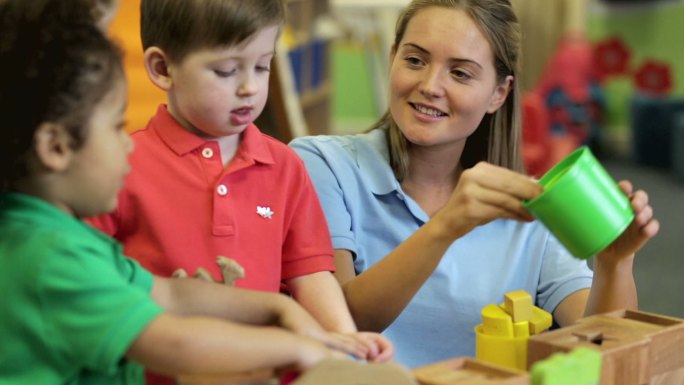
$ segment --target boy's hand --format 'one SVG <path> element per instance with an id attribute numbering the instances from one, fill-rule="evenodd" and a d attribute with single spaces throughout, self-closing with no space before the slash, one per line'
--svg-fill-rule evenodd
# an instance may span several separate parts
<path id="1" fill-rule="evenodd" d="M 358 358 L 371 362 L 387 362 L 393 359 L 394 353 L 394 348 L 392 343 L 385 337 L 378 333 L 370 332 L 357 332 L 349 335 L 355 340 L 365 346 L 367 351 L 366 355 Z"/>
<path id="2" fill-rule="evenodd" d="M 391 360 L 394 355 L 394 348 L 392 343 L 379 333 L 367 332 L 357 332 L 349 334 L 339 333 L 329 333 L 320 340 L 330 348 L 340 351 L 352 356 L 356 359 L 372 362 L 386 362 Z"/>
<path id="3" fill-rule="evenodd" d="M 322 361 L 330 359 L 348 359 L 348 356 L 336 350 L 330 348 L 313 339 L 303 338 L 301 346 L 298 350 L 298 355 L 297 362 L 294 367 L 282 368 L 278 371 L 285 372 L 291 371 L 293 370 L 297 372 L 309 369 Z"/>
<path id="4" fill-rule="evenodd" d="M 348 334 L 326 332 L 322 327 L 307 311 L 291 298 L 283 296 L 283 301 L 280 308 L 278 323 L 279 325 L 300 335 L 312 338 L 332 349 L 352 356 L 356 358 L 376 362 L 384 362 L 393 358 L 394 352 L 392 343 L 380 334 L 368 332 L 359 332 Z"/>
<path id="5" fill-rule="evenodd" d="M 618 184 L 623 191 L 629 198 L 633 209 L 635 213 L 635 218 L 627 229 L 609 246 L 598 254 L 598 257 L 601 262 L 612 263 L 617 263 L 625 258 L 631 257 L 650 239 L 657 234 L 659 227 L 659 222 L 653 218 L 653 209 L 648 203 L 648 196 L 644 191 L 640 190 L 633 193 L 633 189 L 632 184 L 628 181 L 620 181 Z"/>

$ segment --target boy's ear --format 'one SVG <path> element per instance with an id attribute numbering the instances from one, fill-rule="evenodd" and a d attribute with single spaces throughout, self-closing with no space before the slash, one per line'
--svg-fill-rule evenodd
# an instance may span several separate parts
<path id="1" fill-rule="evenodd" d="M 63 125 L 55 123 L 44 123 L 39 126 L 34 135 L 34 145 L 37 162 L 50 171 L 64 171 L 70 164 L 74 151 L 71 146 L 72 140 L 71 136 L 65 129 Z"/>
<path id="2" fill-rule="evenodd" d="M 147 74 L 152 83 L 164 91 L 170 91 L 173 82 L 170 76 L 168 67 L 169 63 L 168 59 L 164 51 L 157 47 L 153 46 L 145 50 L 144 55 L 144 63 Z"/>

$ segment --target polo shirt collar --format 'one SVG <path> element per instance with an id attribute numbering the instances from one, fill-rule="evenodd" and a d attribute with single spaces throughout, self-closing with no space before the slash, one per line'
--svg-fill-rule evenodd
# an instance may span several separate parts
<path id="1" fill-rule="evenodd" d="M 401 191 L 400 185 L 391 168 L 389 160 L 389 151 L 386 137 L 387 129 L 376 129 L 364 135 L 364 139 L 357 150 L 357 160 L 360 168 L 367 171 L 363 174 L 367 184 L 375 195 L 384 195 L 395 192 Z"/>
<path id="2" fill-rule="evenodd" d="M 267 139 L 252 122 L 243 132 L 238 152 L 245 156 L 253 159 L 257 162 L 265 164 L 274 164 L 275 162 L 271 151 L 266 142 Z"/>
<path id="3" fill-rule="evenodd" d="M 157 112 L 147 126 L 155 131 L 166 145 L 179 156 L 184 155 L 206 145 L 209 141 L 189 132 L 169 113 L 166 105 L 162 104 L 158 108 Z M 254 124 L 250 124 L 243 132 L 238 151 L 242 156 L 252 159 L 257 162 L 268 164 L 274 164 L 273 155 L 265 142 L 266 140 L 259 130 Z"/>

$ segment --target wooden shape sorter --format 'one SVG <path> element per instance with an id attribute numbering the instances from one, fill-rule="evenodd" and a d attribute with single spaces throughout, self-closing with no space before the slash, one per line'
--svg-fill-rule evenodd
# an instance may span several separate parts
<path id="1" fill-rule="evenodd" d="M 529 375 L 525 372 L 500 366 L 490 364 L 467 357 L 462 357 L 439 362 L 414 369 L 411 371 L 420 385 L 529 385 Z"/>
<path id="2" fill-rule="evenodd" d="M 684 319 L 676 318 L 638 311 L 622 310 L 583 318 L 573 325 L 530 337 L 528 341 L 528 367 L 556 352 L 568 352 L 577 347 L 586 347 L 600 350 L 603 359 L 601 379 L 601 385 L 633 385 L 652 384 L 652 379 L 669 372 L 677 371 L 684 368 Z"/>

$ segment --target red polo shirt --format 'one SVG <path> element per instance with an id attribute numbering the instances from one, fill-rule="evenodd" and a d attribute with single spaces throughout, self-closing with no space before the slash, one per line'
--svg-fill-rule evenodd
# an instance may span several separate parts
<path id="1" fill-rule="evenodd" d="M 235 259 L 245 270 L 245 278 L 236 281 L 236 286 L 274 292 L 279 291 L 281 280 L 317 272 L 334 270 L 333 253 L 327 225 L 317 196 L 301 160 L 288 146 L 261 133 L 256 126 L 250 125 L 243 133 L 237 154 L 227 166 L 223 166 L 217 142 L 205 140 L 190 133 L 181 127 L 162 104 L 145 129 L 132 133 L 136 147 L 130 158 L 131 171 L 119 196 L 118 208 L 108 215 L 90 219 L 90 223 L 122 242 L 125 254 L 135 259 L 156 275 L 169 276 L 178 268 L 183 268 L 191 275 L 200 267 L 206 268 L 216 280 L 221 280 L 220 270 L 215 261 L 218 254 Z"/>

